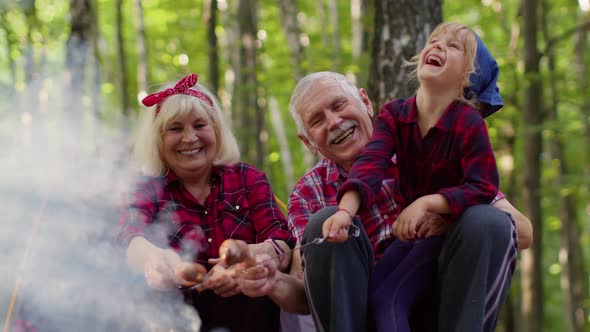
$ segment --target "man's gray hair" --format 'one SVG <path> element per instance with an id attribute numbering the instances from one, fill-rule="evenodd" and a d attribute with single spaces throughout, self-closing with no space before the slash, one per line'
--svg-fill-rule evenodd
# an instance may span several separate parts
<path id="1" fill-rule="evenodd" d="M 291 96 L 289 107 L 290 112 L 295 122 L 298 132 L 309 139 L 308 132 L 304 126 L 303 121 L 299 112 L 297 112 L 297 108 L 304 99 L 311 88 L 317 83 L 321 81 L 332 80 L 340 84 L 344 91 L 350 94 L 354 98 L 356 98 L 362 105 L 362 101 L 359 89 L 349 78 L 342 74 L 328 71 L 321 71 L 319 72 L 311 73 L 302 78 L 297 84 Z"/>

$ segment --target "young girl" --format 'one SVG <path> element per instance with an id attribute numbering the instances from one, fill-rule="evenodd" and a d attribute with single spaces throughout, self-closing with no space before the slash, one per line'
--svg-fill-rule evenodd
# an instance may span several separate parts
<path id="1" fill-rule="evenodd" d="M 421 53 L 412 59 L 416 67 L 415 73 L 420 83 L 416 96 L 406 100 L 399 99 L 386 104 L 375 121 L 375 128 L 371 141 L 353 165 L 348 181 L 339 190 L 339 210 L 323 224 L 323 235 L 336 242 L 346 241 L 348 228 L 358 210 L 370 206 L 380 188 L 385 169 L 390 166 L 391 155 L 396 156 L 400 182 L 396 194 L 399 215 L 393 226 L 393 234 L 397 238 L 382 257 L 372 276 L 374 286 L 369 295 L 379 331 L 409 331 L 408 318 L 411 307 L 432 286 L 442 238 L 417 239 L 417 235 L 427 212 L 443 215 L 450 224 L 461 215 L 466 208 L 478 204 L 490 204 L 498 190 L 498 174 L 485 123 L 472 101 L 465 98 L 463 90 L 470 85 L 469 77 L 474 71 L 474 61 L 477 49 L 477 40 L 473 31 L 461 24 L 443 23 L 433 31 Z"/>

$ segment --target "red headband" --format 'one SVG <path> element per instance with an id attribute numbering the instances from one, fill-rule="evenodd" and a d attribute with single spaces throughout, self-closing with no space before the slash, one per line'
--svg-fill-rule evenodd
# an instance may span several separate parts
<path id="1" fill-rule="evenodd" d="M 158 114 L 160 110 L 160 103 L 168 97 L 173 95 L 180 94 L 191 95 L 204 101 L 211 106 L 213 106 L 211 99 L 205 94 L 199 91 L 190 88 L 197 84 L 198 75 L 193 73 L 193 74 L 186 76 L 177 82 L 173 88 L 169 88 L 165 90 L 154 93 L 149 95 L 142 100 L 142 103 L 146 106 L 152 106 L 158 104 L 156 110 L 156 114 Z"/>

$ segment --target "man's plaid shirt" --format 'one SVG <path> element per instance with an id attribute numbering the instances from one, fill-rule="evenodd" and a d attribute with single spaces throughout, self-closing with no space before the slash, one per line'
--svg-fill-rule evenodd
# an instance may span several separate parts
<path id="1" fill-rule="evenodd" d="M 295 238 L 300 242 L 307 222 L 315 212 L 325 207 L 337 205 L 336 196 L 338 189 L 347 179 L 347 173 L 333 161 L 323 158 L 318 164 L 301 178 L 290 195 L 288 209 L 288 223 Z M 358 215 L 372 244 L 377 259 L 392 239 L 391 225 L 397 217 L 394 196 L 394 178 L 395 166 L 392 162 L 387 169 L 381 190 L 373 206 Z"/>

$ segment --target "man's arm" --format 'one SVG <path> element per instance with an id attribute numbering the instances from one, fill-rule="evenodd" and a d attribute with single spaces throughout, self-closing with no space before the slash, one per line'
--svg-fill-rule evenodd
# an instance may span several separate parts
<path id="1" fill-rule="evenodd" d="M 293 252 L 291 270 L 289 274 L 278 271 L 274 260 L 268 260 L 268 255 L 263 255 L 257 256 L 257 260 L 261 263 L 247 269 L 242 273 L 239 281 L 242 292 L 248 296 L 253 297 L 267 296 L 271 299 L 282 309 L 288 312 L 306 314 L 310 313 L 304 287 L 303 274 L 301 266 L 301 258 L 299 249 Z"/>
<path id="2" fill-rule="evenodd" d="M 531 247 L 533 242 L 533 228 L 530 220 L 526 217 L 511 204 L 506 198 L 502 198 L 493 203 L 495 207 L 511 214 L 514 219 L 518 237 L 518 249 L 520 250 L 527 249 Z"/>

